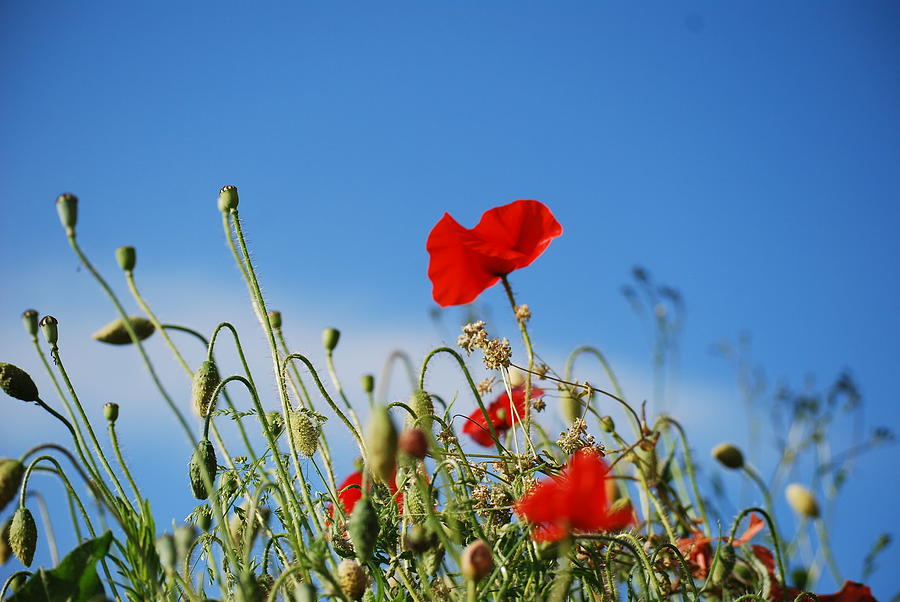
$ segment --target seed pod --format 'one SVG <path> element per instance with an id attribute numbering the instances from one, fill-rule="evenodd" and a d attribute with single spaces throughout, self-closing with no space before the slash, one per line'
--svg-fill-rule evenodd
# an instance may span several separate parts
<path id="1" fill-rule="evenodd" d="M 736 555 L 734 547 L 728 543 L 723 543 L 720 547 L 718 553 L 718 561 L 714 569 L 711 579 L 713 584 L 721 585 L 731 574 L 736 562 Z"/>
<path id="2" fill-rule="evenodd" d="M 355 505 L 349 519 L 348 530 L 358 559 L 365 564 L 372 557 L 379 532 L 378 516 L 368 495 L 364 495 Z"/>
<path id="3" fill-rule="evenodd" d="M 115 345 L 124 345 L 133 343 L 131 337 L 126 327 L 124 319 L 118 318 L 103 327 L 91 335 L 93 339 L 102 342 Z M 128 321 L 139 341 L 144 340 L 153 334 L 155 328 L 152 322 L 145 318 L 137 316 L 129 316 Z"/>
<path id="4" fill-rule="evenodd" d="M 32 562 L 36 547 L 37 539 L 37 528 L 33 517 L 30 511 L 26 507 L 21 507 L 16 510 L 11 522 L 9 537 L 10 546 L 14 555 L 26 566 L 30 566 Z"/>
<path id="5" fill-rule="evenodd" d="M 165 533 L 156 540 L 155 547 L 162 567 L 167 571 L 172 571 L 175 567 L 176 560 L 177 556 L 176 551 L 175 541 L 172 535 Z"/>
<path id="6" fill-rule="evenodd" d="M 58 343 L 58 321 L 54 316 L 47 315 L 40 320 L 39 325 L 46 340 L 51 347 L 56 347 Z"/>
<path id="7" fill-rule="evenodd" d="M 615 432 L 615 424 L 613 420 L 610 416 L 604 416 L 600 418 L 600 423 L 601 427 L 605 432 L 610 433 Z"/>
<path id="8" fill-rule="evenodd" d="M 571 425 L 575 422 L 575 420 L 581 417 L 582 402 L 568 389 L 562 389 L 560 393 L 560 409 L 563 416 L 567 423 Z"/>
<path id="9" fill-rule="evenodd" d="M 340 331 L 333 328 L 325 328 L 322 333 L 322 339 L 323 347 L 328 351 L 333 351 L 336 347 L 340 338 Z"/>
<path id="10" fill-rule="evenodd" d="M 337 569 L 337 582 L 343 594 L 352 600 L 360 600 L 367 588 L 367 578 L 365 570 L 359 563 L 354 560 L 345 559 L 341 562 Z"/>
<path id="11" fill-rule="evenodd" d="M 224 213 L 234 209 L 237 209 L 239 202 L 238 192 L 236 187 L 232 185 L 227 185 L 221 188 L 218 196 L 217 203 L 219 210 Z"/>
<path id="12" fill-rule="evenodd" d="M 2 529 L 0 529 L 0 566 L 5 565 L 6 563 L 12 555 L 12 550 L 9 541 L 9 536 L 11 524 L 11 519 L 8 519 L 3 525 Z"/>
<path id="13" fill-rule="evenodd" d="M 119 413 L 119 405 L 112 402 L 110 402 L 105 404 L 103 408 L 103 412 L 105 419 L 109 422 L 113 423 L 117 420 Z"/>
<path id="14" fill-rule="evenodd" d="M 204 360 L 195 372 L 192 379 L 192 406 L 196 415 L 200 417 L 206 417 L 214 408 L 214 402 L 213 395 L 217 387 L 221 380 L 215 361 Z"/>
<path id="15" fill-rule="evenodd" d="M 460 566 L 461 572 L 466 579 L 472 580 L 477 582 L 487 576 L 494 569 L 494 563 L 491 549 L 483 540 L 477 539 L 468 545 L 463 552 L 460 561 Z"/>
<path id="16" fill-rule="evenodd" d="M 434 407 L 433 401 L 430 395 L 426 392 L 422 390 L 418 390 L 410 397 L 410 405 L 417 417 L 417 421 L 416 426 L 425 430 L 430 431 L 433 423 Z"/>
<path id="17" fill-rule="evenodd" d="M 191 459 L 189 466 L 189 472 L 191 485 L 194 496 L 198 499 L 207 499 L 209 495 L 203 473 L 205 468 L 210 483 L 214 480 L 216 472 L 216 456 L 214 448 L 211 442 L 207 439 L 202 439 L 198 444 Z"/>
<path id="18" fill-rule="evenodd" d="M 115 252 L 116 261 L 121 269 L 126 272 L 132 272 L 136 263 L 136 249 L 132 246 L 123 246 L 116 249 Z"/>
<path id="19" fill-rule="evenodd" d="M 270 310 L 268 313 L 269 322 L 271 327 L 274 329 L 280 329 L 282 325 L 282 316 L 280 311 L 274 310 Z"/>
<path id="20" fill-rule="evenodd" d="M 76 196 L 69 193 L 63 193 L 56 198 L 56 206 L 61 223 L 66 230 L 68 236 L 74 236 L 74 230 L 77 223 L 77 208 L 78 200 Z"/>
<path id="21" fill-rule="evenodd" d="M 317 450 L 320 432 L 318 421 L 313 421 L 304 411 L 293 411 L 289 413 L 290 433 L 293 444 L 300 453 L 307 457 L 312 457 Z"/>
<path id="22" fill-rule="evenodd" d="M 735 446 L 729 443 L 723 443 L 716 446 L 712 449 L 712 456 L 724 466 L 730 469 L 741 469 L 744 465 L 744 460 L 742 452 Z"/>
<path id="23" fill-rule="evenodd" d="M 8 395 L 12 397 L 23 401 L 30 402 L 37 401 L 39 397 L 38 389 L 29 375 L 23 370 L 12 364 L 0 362 L 0 388 Z"/>
<path id="24" fill-rule="evenodd" d="M 820 515 L 820 509 L 816 499 L 812 492 L 808 488 L 796 483 L 792 483 L 787 486 L 786 491 L 786 496 L 787 500 L 794 511 L 808 518 L 818 518 Z"/>
<path id="25" fill-rule="evenodd" d="M 0 513 L 16 495 L 24 477 L 25 469 L 24 465 L 17 459 L 9 458 L 0 459 Z"/>
<path id="26" fill-rule="evenodd" d="M 367 394 L 371 394 L 374 390 L 375 380 L 373 374 L 366 374 L 361 377 L 361 382 L 362 390 Z"/>
<path id="27" fill-rule="evenodd" d="M 418 459 L 424 459 L 428 451 L 428 441 L 426 435 L 421 429 L 413 428 L 402 431 L 398 440 L 398 445 L 399 449 L 409 456 Z"/>
<path id="28" fill-rule="evenodd" d="M 36 310 L 28 309 L 23 312 L 22 317 L 24 326 L 26 331 L 30 336 L 35 337 L 38 331 L 38 314 Z"/>
<path id="29" fill-rule="evenodd" d="M 378 405 L 372 409 L 366 431 L 369 447 L 368 451 L 369 468 L 372 474 L 380 481 L 385 484 L 389 484 L 395 472 L 398 441 L 397 431 L 386 405 Z"/>

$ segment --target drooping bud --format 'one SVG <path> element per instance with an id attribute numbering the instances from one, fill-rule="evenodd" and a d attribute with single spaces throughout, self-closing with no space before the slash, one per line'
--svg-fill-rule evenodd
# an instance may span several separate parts
<path id="1" fill-rule="evenodd" d="M 424 430 L 430 431 L 433 423 L 434 405 L 432 398 L 428 393 L 422 390 L 416 390 L 410 398 L 410 404 L 418 419 L 416 425 Z"/>
<path id="2" fill-rule="evenodd" d="M 290 436 L 293 444 L 300 453 L 307 457 L 312 457 L 317 450 L 319 441 L 320 429 L 318 422 L 311 419 L 306 412 L 302 411 L 293 411 L 289 413 L 290 431 Z"/>
<path id="3" fill-rule="evenodd" d="M 32 337 L 36 337 L 38 330 L 38 312 L 33 309 L 28 309 L 23 312 L 22 317 L 24 326 L 27 333 Z"/>
<path id="4" fill-rule="evenodd" d="M 492 552 L 490 548 L 483 540 L 477 539 L 468 545 L 463 552 L 460 561 L 460 566 L 461 572 L 466 579 L 475 581 L 479 581 L 488 575 L 494 569 L 494 562 Z"/>
<path id="5" fill-rule="evenodd" d="M 52 347 L 56 347 L 58 343 L 58 321 L 54 316 L 47 315 L 42 318 L 39 325 L 48 344 Z"/>
<path id="6" fill-rule="evenodd" d="M 118 318 L 103 327 L 91 335 L 93 339 L 109 344 L 118 345 L 132 344 L 132 340 L 125 323 L 124 319 Z M 141 341 L 152 335 L 155 330 L 153 323 L 149 320 L 145 318 L 137 316 L 129 316 L 128 320 L 138 340 Z"/>
<path id="7" fill-rule="evenodd" d="M 68 236 L 74 236 L 74 230 L 77 223 L 77 208 L 78 200 L 76 196 L 69 193 L 65 193 L 58 196 L 56 200 L 56 206 L 61 223 L 66 230 Z"/>
<path id="8" fill-rule="evenodd" d="M 268 424 L 269 429 L 273 438 L 277 438 L 284 430 L 284 421 L 280 412 L 276 411 L 271 411 L 266 413 L 266 421 Z"/>
<path id="9" fill-rule="evenodd" d="M 218 207 L 221 212 L 227 212 L 231 210 L 237 209 L 239 202 L 238 192 L 236 187 L 232 185 L 226 185 L 220 189 L 217 201 Z"/>
<path id="10" fill-rule="evenodd" d="M 0 459 L 0 513 L 16 495 L 24 477 L 25 467 L 19 459 L 9 458 Z"/>
<path id="11" fill-rule="evenodd" d="M 203 472 L 205 467 L 207 477 L 211 483 L 214 480 L 216 472 L 216 456 L 214 448 L 211 442 L 207 439 L 202 439 L 198 444 L 192 456 L 189 466 L 189 473 L 191 485 L 194 496 L 198 499 L 207 499 L 209 494 Z"/>
<path id="12" fill-rule="evenodd" d="M 13 554 L 26 566 L 30 566 L 36 549 L 37 539 L 37 529 L 33 516 L 29 510 L 24 507 L 19 507 L 13 516 L 10 527 L 9 540 Z"/>
<path id="13" fill-rule="evenodd" d="M 714 569 L 711 579 L 713 584 L 723 584 L 731 574 L 736 562 L 736 555 L 734 547 L 728 543 L 723 543 L 718 550 L 718 561 Z"/>
<path id="14" fill-rule="evenodd" d="M 409 456 L 418 459 L 424 459 L 428 451 L 428 442 L 427 437 L 421 429 L 413 428 L 402 431 L 399 437 L 398 444 L 399 449 Z"/>
<path id="15" fill-rule="evenodd" d="M 9 586 L 9 590 L 13 592 L 19 592 L 25 585 L 28 579 L 28 575 L 23 573 L 19 573 L 10 580 Z"/>
<path id="16" fill-rule="evenodd" d="M 786 491 L 786 496 L 787 500 L 794 511 L 803 516 L 814 519 L 820 517 L 820 509 L 817 501 L 813 493 L 807 488 L 797 483 L 792 483 L 787 486 Z"/>
<path id="17" fill-rule="evenodd" d="M 348 530 L 358 559 L 365 564 L 372 557 L 379 532 L 378 518 L 375 510 L 368 495 L 364 495 L 355 505 L 349 519 Z"/>
<path id="18" fill-rule="evenodd" d="M 271 327 L 274 329 L 280 329 L 282 326 L 282 315 L 280 311 L 274 310 L 270 310 L 268 313 L 269 322 Z"/>
<path id="19" fill-rule="evenodd" d="M 322 343 L 324 348 L 328 351 L 333 351 L 336 347 L 340 338 L 340 331 L 333 328 L 325 328 L 322 333 Z"/>
<path id="20" fill-rule="evenodd" d="M 744 460 L 742 452 L 735 446 L 729 443 L 723 443 L 716 446 L 712 449 L 712 456 L 724 466 L 730 469 L 741 469 L 744 465 Z"/>
<path id="21" fill-rule="evenodd" d="M 8 395 L 16 399 L 29 402 L 37 401 L 39 397 L 38 389 L 32 379 L 25 371 L 12 364 L 0 362 L 0 388 Z"/>
<path id="22" fill-rule="evenodd" d="M 3 525 L 2 529 L 0 529 L 0 566 L 5 565 L 6 563 L 12 555 L 12 550 L 9 541 L 9 535 L 11 524 L 11 519 L 8 519 Z"/>
<path id="23" fill-rule="evenodd" d="M 375 382 L 375 377 L 371 374 L 366 374 L 361 377 L 361 384 L 363 392 L 367 394 L 371 394 L 374 390 Z"/>
<path id="24" fill-rule="evenodd" d="M 109 402 L 104 405 L 103 409 L 103 413 L 105 418 L 108 422 L 112 423 L 116 422 L 119 414 L 119 405 L 113 402 Z"/>
<path id="25" fill-rule="evenodd" d="M 195 372 L 192 381 L 192 406 L 196 415 L 205 418 L 214 408 L 214 402 L 213 395 L 217 387 L 221 380 L 215 362 L 207 360 L 204 360 Z"/>
<path id="26" fill-rule="evenodd" d="M 560 393 L 560 409 L 563 416 L 567 423 L 571 425 L 575 422 L 575 420 L 581 417 L 581 410 L 582 406 L 581 401 L 567 388 L 563 388 Z"/>
<path id="27" fill-rule="evenodd" d="M 116 260 L 119 266 L 123 271 L 128 272 L 133 271 L 136 264 L 136 249 L 132 246 L 123 246 L 115 249 L 115 254 Z"/>
<path id="28" fill-rule="evenodd" d="M 390 483 L 396 467 L 396 458 L 398 443 L 397 431 L 387 406 L 379 405 L 372 408 L 366 431 L 368 446 L 368 453 L 369 469 L 375 478 L 385 484 Z"/>
<path id="29" fill-rule="evenodd" d="M 352 600 L 360 600 L 367 588 L 367 578 L 365 570 L 357 561 L 346 559 L 341 562 L 337 569 L 337 581 L 340 588 L 344 595 Z"/>
<path id="30" fill-rule="evenodd" d="M 600 423 L 601 427 L 605 432 L 610 433 L 615 432 L 615 424 L 611 416 L 606 416 L 600 417 Z"/>

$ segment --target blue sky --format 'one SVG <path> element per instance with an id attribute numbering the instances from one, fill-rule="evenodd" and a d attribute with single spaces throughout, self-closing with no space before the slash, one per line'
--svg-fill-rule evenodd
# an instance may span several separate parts
<path id="1" fill-rule="evenodd" d="M 681 343 L 680 394 L 673 411 L 684 417 L 700 456 L 722 438 L 747 444 L 742 409 L 730 367 L 709 353 L 711 343 L 747 331 L 753 335 L 753 354 L 770 378 L 801 386 L 810 375 L 823 387 L 842 369 L 851 368 L 866 398 L 866 425 L 897 426 L 895 345 L 900 329 L 897 227 L 900 223 L 900 14 L 890 2 L 672 2 L 389 2 L 323 3 L 120 3 L 8 2 L 0 5 L 0 253 L 2 358 L 41 374 L 19 326 L 18 313 L 30 306 L 60 318 L 73 364 L 95 409 L 110 399 L 128 400 L 143 417 L 158 400 L 132 356 L 92 345 L 86 336 L 114 315 L 67 248 L 51 202 L 65 190 L 81 196 L 79 237 L 85 249 L 126 296 L 111 250 L 126 243 L 138 247 L 138 282 L 162 318 L 210 329 L 223 318 L 244 325 L 244 337 L 264 350 L 222 236 L 214 195 L 222 184 L 236 184 L 241 191 L 241 209 L 270 302 L 284 311 L 295 342 L 318 353 L 317 331 L 330 324 L 343 329 L 349 382 L 363 371 L 378 372 L 389 349 L 406 345 L 415 358 L 447 336 L 431 324 L 425 237 L 445 210 L 472 226 L 485 209 L 520 198 L 540 199 L 552 209 L 566 231 L 534 265 L 511 278 L 522 301 L 532 305 L 534 339 L 549 357 L 560 358 L 576 344 L 596 343 L 628 377 L 635 398 L 650 394 L 648 337 L 618 291 L 636 263 L 682 291 L 689 309 Z M 859 577 L 861 556 L 878 534 L 894 527 L 896 447 L 885 446 L 862 460 L 837 510 L 836 546 L 847 577 Z M 128 442 L 152 489 L 162 491 L 171 475 L 165 462 L 144 460 L 141 451 L 154 449 L 182 472 L 181 437 L 163 416 L 151 442 L 137 426 Z M 39 436 L 62 436 L 28 407 L 4 412 L 0 455 L 18 455 Z M 482 296 L 502 332 L 515 335 L 498 289 Z M 158 511 L 180 519 L 191 505 L 187 489 L 158 503 Z M 149 349 L 177 389 L 181 377 L 158 340 Z M 897 593 L 888 570 L 870 579 L 881 599 Z M 900 561 L 897 544 L 881 560 L 884 567 Z M 159 440 L 179 442 L 160 451 Z"/>

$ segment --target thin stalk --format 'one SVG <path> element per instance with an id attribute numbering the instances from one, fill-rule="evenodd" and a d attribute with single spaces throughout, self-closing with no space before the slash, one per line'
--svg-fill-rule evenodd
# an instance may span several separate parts
<path id="1" fill-rule="evenodd" d="M 526 403 L 524 421 L 524 429 L 526 440 L 530 440 L 531 414 L 531 407 L 532 373 L 534 369 L 534 352 L 532 344 L 527 328 L 525 320 L 520 318 L 516 315 L 518 306 L 515 299 L 514 294 L 508 280 L 507 275 L 502 275 L 501 281 L 511 306 L 512 311 L 518 325 L 526 351 L 527 359 L 527 373 L 525 381 L 525 395 Z"/>
<path id="2" fill-rule="evenodd" d="M 133 275 L 133 271 L 127 269 L 125 276 L 130 292 L 155 328 L 160 334 L 172 352 L 176 359 L 190 377 L 192 374 L 192 370 L 176 347 L 163 326 L 138 291 Z"/>

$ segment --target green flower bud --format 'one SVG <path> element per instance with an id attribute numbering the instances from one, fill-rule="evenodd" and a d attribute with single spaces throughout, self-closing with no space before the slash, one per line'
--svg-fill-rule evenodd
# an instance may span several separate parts
<path id="1" fill-rule="evenodd" d="M 367 576 L 363 567 L 357 561 L 348 559 L 341 562 L 337 569 L 337 581 L 340 588 L 344 595 L 352 600 L 360 600 L 367 588 Z"/>
<path id="2" fill-rule="evenodd" d="M 120 318 L 109 323 L 91 335 L 93 339 L 102 342 L 115 345 L 122 345 L 131 344 L 132 340 L 125 323 L 124 319 Z M 139 341 L 144 340 L 153 334 L 155 328 L 152 322 L 145 318 L 137 316 L 129 316 L 128 320 Z"/>
<path id="3" fill-rule="evenodd" d="M 424 459 L 428 451 L 428 441 L 424 432 L 421 429 L 416 428 L 412 429 L 406 429 L 401 432 L 398 441 L 398 448 L 409 456 L 418 459 Z"/>
<path id="4" fill-rule="evenodd" d="M 221 212 L 227 212 L 231 210 L 237 209 L 239 202 L 238 192 L 236 187 L 232 185 L 226 185 L 220 189 L 217 201 L 218 207 Z"/>
<path id="5" fill-rule="evenodd" d="M 132 246 L 123 246 L 116 249 L 115 252 L 116 261 L 121 269 L 126 272 L 132 272 L 136 263 L 136 249 Z"/>
<path id="6" fill-rule="evenodd" d="M 723 443 L 716 446 L 712 449 L 712 456 L 724 466 L 730 469 L 741 469 L 744 465 L 744 460 L 742 452 L 735 446 L 729 443 Z"/>
<path id="7" fill-rule="evenodd" d="M 369 374 L 366 374 L 361 377 L 361 383 L 362 389 L 366 394 L 370 394 L 374 391 L 375 383 L 375 379 L 373 375 Z"/>
<path id="8" fill-rule="evenodd" d="M 568 389 L 562 389 L 560 393 L 560 409 L 563 416 L 567 423 L 571 425 L 575 422 L 575 420 L 581 417 L 582 405 L 581 401 Z"/>
<path id="9" fill-rule="evenodd" d="M 38 401 L 39 397 L 38 389 L 29 375 L 23 370 L 12 364 L 0 362 L 0 388 L 8 395 L 16 399 L 28 402 Z"/>
<path id="10" fill-rule="evenodd" d="M 13 577 L 10 582 L 9 589 L 13 592 L 19 592 L 24 586 L 27 581 L 28 576 L 24 573 L 20 573 Z"/>
<path id="11" fill-rule="evenodd" d="M 181 525 L 174 530 L 174 540 L 178 558 L 184 558 L 186 555 L 189 548 L 196 538 L 196 528 L 192 525 Z"/>
<path id="12" fill-rule="evenodd" d="M 220 476 L 219 488 L 221 495 L 227 498 L 235 494 L 240 484 L 238 476 L 234 471 L 227 471 Z"/>
<path id="13" fill-rule="evenodd" d="M 195 523 L 198 528 L 203 531 L 208 531 L 212 525 L 212 509 L 208 506 L 202 506 L 195 514 Z"/>
<path id="14" fill-rule="evenodd" d="M 1 513 L 8 503 L 14 499 L 21 485 L 25 471 L 25 467 L 19 459 L 9 458 L 0 459 L 0 511 Z"/>
<path id="15" fill-rule="evenodd" d="M 213 395 L 217 387 L 221 380 L 216 365 L 213 361 L 205 360 L 201 364 L 193 376 L 192 383 L 192 406 L 195 413 L 200 417 L 205 417 L 214 409 L 215 405 Z"/>
<path id="16" fill-rule="evenodd" d="M 295 599 L 299 602 L 317 602 L 319 599 L 315 589 L 311 584 L 305 583 L 298 583 L 295 587 Z"/>
<path id="17" fill-rule="evenodd" d="M 2 529 L 0 529 L 0 566 L 5 565 L 6 563 L 12 555 L 12 550 L 9 541 L 9 536 L 12 519 L 8 519 L 3 525 Z"/>
<path id="18" fill-rule="evenodd" d="M 289 413 L 290 431 L 290 436 L 293 444 L 300 453 L 307 457 L 312 457 L 317 450 L 318 446 L 320 431 L 319 422 L 311 419 L 305 411 L 293 411 Z"/>
<path id="19" fill-rule="evenodd" d="M 348 521 L 348 529 L 357 557 L 361 562 L 366 563 L 371 559 L 379 532 L 378 517 L 368 495 L 364 495 L 355 505 Z"/>
<path id="20" fill-rule="evenodd" d="M 165 533 L 156 540 L 155 546 L 161 565 L 166 571 L 170 571 L 174 570 L 177 556 L 175 541 L 172 535 Z"/>
<path id="21" fill-rule="evenodd" d="M 323 347 L 328 351 L 333 351 L 337 346 L 340 336 L 340 331 L 333 328 L 325 328 L 322 333 L 322 339 Z"/>
<path id="22" fill-rule="evenodd" d="M 108 422 L 113 423 L 117 420 L 119 413 L 119 405 L 113 402 L 109 402 L 104 405 L 103 409 L 103 413 L 105 418 Z"/>
<path id="23" fill-rule="evenodd" d="M 353 559 L 357 556 L 349 534 L 343 529 L 335 529 L 330 536 L 332 547 L 336 554 L 343 558 Z"/>
<path id="24" fill-rule="evenodd" d="M 19 507 L 13 516 L 10 528 L 9 538 L 10 546 L 15 556 L 26 566 L 30 566 L 36 549 L 37 539 L 37 528 L 33 517 L 30 511 L 24 507 Z"/>
<path id="25" fill-rule="evenodd" d="M 414 524 L 404 538 L 404 547 L 409 550 L 417 554 L 422 554 L 433 546 L 437 544 L 438 540 L 436 534 L 432 532 L 429 528 L 421 524 Z"/>
<path id="26" fill-rule="evenodd" d="M 820 508 L 814 495 L 808 488 L 796 483 L 792 483 L 787 486 L 786 491 L 786 497 L 789 504 L 795 512 L 808 518 L 818 518 L 820 515 Z"/>
<path id="27" fill-rule="evenodd" d="M 74 230 L 77 223 L 77 208 L 78 200 L 76 196 L 68 193 L 65 193 L 58 196 L 56 200 L 56 206 L 61 223 L 66 230 L 68 236 L 74 236 Z"/>
<path id="28" fill-rule="evenodd" d="M 372 408 L 366 431 L 367 442 L 369 446 L 368 451 L 369 468 L 374 477 L 385 484 L 390 483 L 396 467 L 396 457 L 398 445 L 398 436 L 397 431 L 387 406 L 379 405 Z"/>
<path id="29" fill-rule="evenodd" d="M 434 407 L 433 401 L 430 395 L 426 392 L 422 390 L 416 390 L 410 398 L 410 405 L 417 417 L 417 421 L 416 425 L 425 430 L 430 431 L 433 423 Z"/>
<path id="30" fill-rule="evenodd" d="M 720 547 L 718 553 L 718 561 L 714 569 L 711 579 L 713 584 L 723 584 L 731 574 L 736 562 L 736 553 L 734 547 L 728 543 L 723 543 Z"/>
<path id="31" fill-rule="evenodd" d="M 38 314 L 36 310 L 32 309 L 28 309 L 23 312 L 22 317 L 24 326 L 27 333 L 33 337 L 36 337 L 38 330 Z"/>
<path id="32" fill-rule="evenodd" d="M 270 324 L 273 329 L 280 329 L 282 326 L 282 315 L 280 311 L 274 310 L 268 311 L 268 316 Z"/>
<path id="33" fill-rule="evenodd" d="M 54 316 L 47 315 L 42 318 L 39 325 L 46 340 L 51 347 L 56 347 L 58 343 L 58 321 Z"/>
<path id="34" fill-rule="evenodd" d="M 211 442 L 207 439 L 202 439 L 198 444 L 196 449 L 193 454 L 189 466 L 189 473 L 191 486 L 194 496 L 198 499 L 207 499 L 209 494 L 203 472 L 204 468 L 211 483 L 215 477 L 217 464 L 215 451 Z"/>
<path id="35" fill-rule="evenodd" d="M 488 575 L 494 569 L 494 564 L 492 552 L 489 546 L 482 539 L 477 539 L 468 545 L 463 552 L 460 561 L 460 566 L 461 572 L 466 579 L 475 581 L 479 581 Z"/>
<path id="36" fill-rule="evenodd" d="M 615 424 L 613 420 L 610 416 L 604 416 L 600 418 L 600 423 L 601 427 L 605 432 L 610 433 L 615 432 Z"/>

